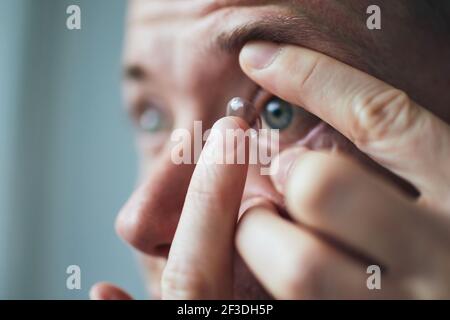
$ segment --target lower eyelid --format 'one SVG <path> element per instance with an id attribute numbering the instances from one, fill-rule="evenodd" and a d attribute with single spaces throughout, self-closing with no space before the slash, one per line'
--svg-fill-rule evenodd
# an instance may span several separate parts
<path id="1" fill-rule="evenodd" d="M 143 151 L 141 152 L 150 156 L 154 156 L 160 153 L 164 148 L 168 139 L 170 138 L 170 134 L 166 132 L 161 132 L 154 134 L 148 134 L 144 132 L 138 132 L 137 135 L 137 141 L 139 149 Z"/>

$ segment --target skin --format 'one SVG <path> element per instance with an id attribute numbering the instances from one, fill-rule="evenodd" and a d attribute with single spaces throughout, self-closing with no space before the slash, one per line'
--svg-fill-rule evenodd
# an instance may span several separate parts
<path id="1" fill-rule="evenodd" d="M 157 106 L 167 115 L 167 126 L 155 133 L 137 132 L 137 146 L 141 156 L 139 185 L 118 216 L 117 229 L 120 236 L 137 250 L 148 275 L 149 288 L 154 298 L 208 299 L 227 298 L 429 298 L 450 296 L 446 271 L 450 266 L 450 204 L 443 199 L 448 199 L 450 174 L 446 161 L 450 155 L 450 98 L 449 33 L 432 10 L 425 6 L 415 11 L 408 1 L 379 1 L 383 14 L 383 31 L 369 31 L 365 26 L 367 1 L 175 1 L 132 1 L 127 24 L 125 98 L 132 118 L 136 121 L 149 104 Z M 321 118 L 329 126 L 314 140 L 300 143 L 281 135 L 282 152 L 277 161 L 290 170 L 270 177 L 260 175 L 258 165 L 176 165 L 171 162 L 170 131 L 175 128 L 193 129 L 193 120 L 201 120 L 205 130 L 224 115 L 225 104 L 236 95 L 253 101 L 261 92 L 278 96 Z M 366 267 L 375 262 L 383 267 L 383 290 L 368 291 L 366 285 Z M 95 299 L 129 298 L 128 294 L 113 285 L 101 283 L 92 288 L 91 297 Z M 225 118 L 216 123 L 218 128 L 245 128 L 246 124 L 237 118 Z M 262 60 L 268 47 L 277 55 L 267 63 Z M 265 40 L 285 43 L 281 47 L 251 40 Z"/>
<path id="2" fill-rule="evenodd" d="M 305 105 L 309 110 L 327 121 L 383 166 L 411 182 L 420 192 L 420 198 L 411 199 L 378 176 L 369 172 L 356 162 L 344 156 L 303 150 L 296 153 L 293 148 L 281 154 L 278 161 L 291 168 L 287 175 L 274 176 L 286 197 L 287 206 L 294 223 L 283 220 L 266 208 L 252 208 L 241 222 L 237 237 L 237 245 L 252 269 L 276 297 L 285 299 L 364 298 L 447 299 L 450 295 L 449 277 L 450 259 L 450 171 L 447 161 L 450 155 L 450 126 L 410 99 L 405 93 L 361 72 L 324 55 L 303 48 L 283 46 L 271 63 L 262 69 L 252 66 L 267 48 L 273 48 L 274 44 L 249 44 L 240 55 L 244 71 L 262 86 L 293 103 Z M 330 238 L 357 252 L 361 252 L 384 268 L 383 290 L 371 293 L 365 285 L 366 266 L 361 259 L 356 259 L 334 243 Z M 266 243 L 262 249 L 258 243 L 250 241 L 264 222 L 266 237 L 274 243 Z M 295 243 L 297 247 L 294 255 L 280 254 L 282 237 L 284 243 Z M 277 270 L 290 265 L 296 266 L 285 274 L 270 275 L 270 270 Z M 261 254 L 266 246 L 274 248 L 272 257 Z M 316 232 L 327 235 L 326 239 L 310 236 Z M 317 93 L 316 87 L 323 87 L 326 93 Z M 331 103 L 337 108 L 328 108 Z"/>

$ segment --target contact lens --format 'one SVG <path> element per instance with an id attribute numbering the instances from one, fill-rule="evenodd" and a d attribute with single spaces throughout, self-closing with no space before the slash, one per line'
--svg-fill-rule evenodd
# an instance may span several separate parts
<path id="1" fill-rule="evenodd" d="M 244 99 L 239 97 L 235 97 L 228 102 L 227 109 L 227 116 L 233 116 L 240 117 L 248 123 L 251 128 L 258 130 L 261 128 L 261 119 L 259 114 L 256 109 L 252 103 Z"/>

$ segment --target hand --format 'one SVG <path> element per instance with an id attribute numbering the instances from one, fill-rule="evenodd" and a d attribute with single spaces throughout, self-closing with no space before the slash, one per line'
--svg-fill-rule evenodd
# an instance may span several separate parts
<path id="1" fill-rule="evenodd" d="M 279 160 L 282 166 L 293 165 L 287 175 L 274 175 L 274 181 L 284 195 L 292 222 L 282 219 L 267 207 L 249 209 L 240 222 L 237 231 L 237 249 L 261 282 L 276 298 L 294 299 L 309 298 L 317 299 L 336 298 L 450 298 L 450 164 L 450 126 L 408 98 L 406 94 L 366 74 L 319 53 L 295 46 L 260 43 L 246 45 L 240 55 L 241 66 L 245 73 L 266 90 L 295 105 L 299 105 L 319 117 L 339 131 L 379 164 L 411 183 L 420 193 L 419 199 L 411 199 L 384 180 L 343 156 L 293 149 L 281 154 Z M 371 260 L 382 266 L 382 290 L 368 290 L 366 269 Z"/>
<path id="2" fill-rule="evenodd" d="M 161 285 L 161 293 L 162 299 L 178 299 L 182 300 L 201 299 L 231 299 L 233 295 L 233 277 L 234 243 L 236 222 L 247 174 L 248 163 L 242 164 L 222 164 L 211 161 L 218 144 L 225 142 L 216 140 L 225 137 L 225 130 L 248 129 L 247 124 L 241 118 L 228 117 L 220 120 L 215 124 L 207 141 L 192 176 L 182 212 L 170 250 L 167 263 L 162 276 Z M 101 283 L 91 289 L 91 298 L 104 300 L 109 299 L 131 298 L 122 290 L 109 284 Z M 236 142 L 235 153 L 248 154 L 248 144 L 243 136 L 236 136 L 235 140 L 225 141 L 228 150 L 233 150 L 228 146 Z M 222 135 L 213 134 L 214 131 Z"/>

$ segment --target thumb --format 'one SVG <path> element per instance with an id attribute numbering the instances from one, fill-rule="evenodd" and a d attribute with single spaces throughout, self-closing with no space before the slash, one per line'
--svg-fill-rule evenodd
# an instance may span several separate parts
<path id="1" fill-rule="evenodd" d="M 320 53 L 304 48 L 288 45 L 280 45 L 261 42 L 247 44 L 242 50 L 240 56 L 241 67 L 248 76 L 268 91 L 293 104 L 301 106 L 326 122 L 342 133 L 362 151 L 386 168 L 413 184 L 424 196 L 440 199 L 446 198 L 450 189 L 450 167 L 447 162 L 450 157 L 450 127 L 431 113 L 414 102 L 403 92 L 371 76 Z"/>

